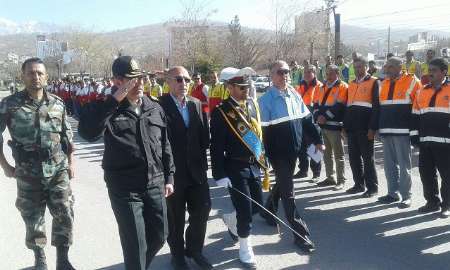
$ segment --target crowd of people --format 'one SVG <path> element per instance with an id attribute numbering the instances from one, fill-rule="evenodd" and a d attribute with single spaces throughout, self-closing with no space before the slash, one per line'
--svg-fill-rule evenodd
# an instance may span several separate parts
<path id="1" fill-rule="evenodd" d="M 351 65 L 345 65 L 340 55 L 335 62 L 328 56 L 324 67 L 304 61 L 303 66 L 278 60 L 270 65 L 269 74 L 272 83 L 259 98 L 251 92 L 254 69 L 229 67 L 209 75 L 209 87 L 202 79 L 202 74 L 188 72 L 182 65 L 165 70 L 163 83 L 158 84 L 156 76 L 142 71 L 131 56 L 119 56 L 112 65 L 113 79 L 104 81 L 56 81 L 48 85 L 44 63 L 36 57 L 25 61 L 22 68 L 26 89 L 4 99 L 0 104 L 0 134 L 8 127 L 12 140 L 7 143 L 12 147 L 15 166 L 9 165 L 0 147 L 0 163 L 7 177 L 17 177 L 19 193 L 17 204 L 26 225 L 26 244 L 35 254 L 37 270 L 47 270 L 43 248 L 46 242 L 42 209 L 49 208 L 54 220 L 52 244 L 57 247 L 57 270 L 75 269 L 68 260 L 68 251 L 72 242 L 73 202 L 69 179 L 73 176 L 73 135 L 66 116 L 72 114 L 79 120 L 78 133 L 86 141 L 96 141 L 103 136 L 105 148 L 102 166 L 112 209 L 117 221 L 126 270 L 146 270 L 167 239 L 174 269 L 189 269 L 186 258 L 192 258 L 201 269 L 213 269 L 213 264 L 202 254 L 211 204 L 207 173 L 207 149 L 210 149 L 212 174 L 217 185 L 228 189 L 235 212 L 222 216 L 233 241 L 239 242 L 239 260 L 246 269 L 257 269 L 257 262 L 251 243 L 252 219 L 258 212 L 270 226 L 287 225 L 276 216 L 280 199 L 296 246 L 304 252 L 312 252 L 315 248 L 308 226 L 300 215 L 295 199 L 294 178 L 307 178 L 309 168 L 313 173 L 310 181 L 320 186 L 330 186 L 337 191 L 344 190 L 348 182 L 345 166 L 344 138 L 348 144 L 348 158 L 354 183 L 345 192 L 367 198 L 378 197 L 378 178 L 374 158 L 374 142 L 378 136 L 383 143 L 384 170 L 389 191 L 378 198 L 380 204 L 397 203 L 399 208 L 411 208 L 411 145 L 419 148 L 419 170 L 426 204 L 417 209 L 421 213 L 439 212 L 442 218 L 450 217 L 450 104 L 450 84 L 447 60 L 429 55 L 426 65 L 414 63 L 408 51 L 406 64 L 397 56 L 390 56 L 381 70 L 377 70 L 363 57 L 354 52 Z M 262 189 L 271 167 L 276 178 L 267 199 L 263 203 Z M 322 161 L 325 167 L 325 177 L 320 179 Z M 185 212 L 190 216 L 185 230 Z M 439 193 L 438 170 L 442 181 Z"/>

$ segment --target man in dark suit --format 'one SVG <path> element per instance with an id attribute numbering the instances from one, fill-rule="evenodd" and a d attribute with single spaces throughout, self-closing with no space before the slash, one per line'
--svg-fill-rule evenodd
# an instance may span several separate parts
<path id="1" fill-rule="evenodd" d="M 173 256 L 172 263 L 175 269 L 190 269 L 185 260 L 185 255 L 191 258 L 203 269 L 212 269 L 213 267 L 202 254 L 207 222 L 211 206 L 209 190 L 206 172 L 208 168 L 207 163 L 206 150 L 209 145 L 209 129 L 206 115 L 201 111 L 201 104 L 198 99 L 187 96 L 187 90 L 190 79 L 188 72 L 184 67 L 173 67 L 168 73 L 169 94 L 160 97 L 160 103 L 167 115 L 169 139 L 171 143 L 176 169 L 175 176 L 174 195 L 168 199 L 168 210 L 169 232 L 168 242 Z M 189 224 L 186 230 L 186 246 L 184 238 L 184 231 L 186 204 L 189 215 Z"/>

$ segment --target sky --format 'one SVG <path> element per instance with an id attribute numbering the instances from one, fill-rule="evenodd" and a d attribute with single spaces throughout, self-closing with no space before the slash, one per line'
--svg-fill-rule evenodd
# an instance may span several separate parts
<path id="1" fill-rule="evenodd" d="M 323 5 L 324 0 L 180 0 L 165 0 L 161 1 L 149 0 L 56 0 L 0 0 L 0 19 L 11 21 L 15 23 L 24 23 L 32 21 L 67 26 L 79 26 L 95 31 L 109 31 L 165 22 L 172 19 L 181 18 L 185 6 L 192 1 L 205 4 L 204 11 L 199 17 L 203 17 L 211 11 L 210 20 L 228 22 L 236 15 L 240 16 L 241 25 L 258 28 L 274 29 L 278 17 L 278 23 L 304 11 L 315 10 Z M 366 27 L 384 29 L 391 25 L 392 29 L 401 28 L 420 28 L 444 31 L 450 32 L 450 0 L 443 0 L 339 0 L 337 10 L 341 15 L 341 23 Z"/>

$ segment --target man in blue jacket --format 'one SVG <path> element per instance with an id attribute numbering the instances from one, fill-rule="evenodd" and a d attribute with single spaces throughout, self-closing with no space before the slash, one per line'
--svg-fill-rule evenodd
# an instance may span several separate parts
<path id="1" fill-rule="evenodd" d="M 310 252 L 314 249 L 314 245 L 309 238 L 309 230 L 297 210 L 295 202 L 295 194 L 293 188 L 293 175 L 295 168 L 297 158 L 301 147 L 302 133 L 306 132 L 316 147 L 316 151 L 323 151 L 324 148 L 320 134 L 313 122 L 311 114 L 304 103 L 301 97 L 292 86 L 288 84 L 290 69 L 285 61 L 276 61 L 271 68 L 271 76 L 273 84 L 259 100 L 259 105 L 261 113 L 261 123 L 263 130 L 263 140 L 267 156 L 275 172 L 276 179 L 276 183 L 266 204 L 272 211 L 276 213 L 276 206 L 279 198 L 281 198 L 285 211 L 286 216 L 293 229 L 299 234 L 294 234 L 295 240 L 295 244 L 304 251 Z M 262 215 L 266 220 L 273 223 L 273 219 L 267 215 Z"/>

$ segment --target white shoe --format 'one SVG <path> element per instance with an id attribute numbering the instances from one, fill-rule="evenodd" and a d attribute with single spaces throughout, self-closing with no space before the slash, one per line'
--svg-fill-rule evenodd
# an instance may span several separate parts
<path id="1" fill-rule="evenodd" d="M 222 218 L 225 224 L 228 228 L 229 232 L 233 235 L 232 238 L 234 239 L 233 236 L 235 237 L 236 238 L 238 237 L 237 228 L 236 212 L 234 211 L 231 213 L 227 214 L 223 214 L 223 216 Z"/>
<path id="2" fill-rule="evenodd" d="M 256 261 L 251 244 L 250 239 L 250 237 L 246 238 L 239 238 L 240 249 L 239 250 L 239 257 L 240 261 L 246 268 L 251 269 L 256 269 Z"/>

